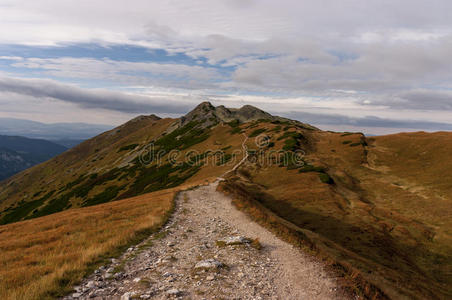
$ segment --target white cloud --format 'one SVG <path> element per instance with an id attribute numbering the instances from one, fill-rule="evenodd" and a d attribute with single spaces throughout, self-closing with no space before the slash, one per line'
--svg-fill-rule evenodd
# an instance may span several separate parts
<path id="1" fill-rule="evenodd" d="M 23 58 L 18 56 L 0 56 L 0 60 L 15 61 L 19 61 L 23 60 Z"/>
<path id="2" fill-rule="evenodd" d="M 34 79 L 0 78 L 0 92 L 21 95 L 33 101 L 59 101 L 76 104 L 80 107 L 95 109 L 103 109 L 127 113 L 140 113 L 144 112 L 155 113 L 184 113 L 190 108 L 190 104 L 184 102 L 176 99 L 169 101 L 167 97 L 149 97 L 141 95 L 124 93 L 101 89 L 83 89 L 76 86 L 56 82 L 52 80 Z"/>
<path id="3" fill-rule="evenodd" d="M 139 62 L 119 61 L 108 59 L 103 59 L 63 57 L 46 59 L 38 58 L 28 58 L 11 65 L 15 67 L 34 69 L 43 74 L 59 77 L 85 79 L 93 79 L 125 83 L 135 85 L 140 84 L 166 86 L 170 86 L 174 88 L 183 87 L 188 89 L 214 87 L 214 82 L 224 78 L 216 69 L 197 66 L 191 66 L 182 64 L 170 63 Z"/>
<path id="4" fill-rule="evenodd" d="M 207 68 L 202 62 L 195 66 L 178 63 L 134 62 L 103 59 L 62 57 L 56 58 L 23 58 L 16 56 L 0 56 L 3 65 L 10 60 L 12 67 L 29 70 L 28 76 L 60 78 L 74 82 L 90 80 L 94 84 L 107 81 L 136 93 L 149 92 L 149 96 L 179 103 L 193 103 L 205 94 L 214 95 L 212 99 L 220 101 L 219 95 L 230 95 L 221 99 L 233 103 L 260 103 L 269 107 L 277 103 L 281 110 L 337 111 L 352 117 L 363 113 L 384 117 L 415 118 L 445 119 L 452 110 L 448 89 L 452 88 L 452 66 L 449 62 L 452 51 L 452 2 L 444 0 L 407 0 L 397 1 L 381 0 L 271 1 L 238 0 L 224 1 L 196 0 L 157 1 L 139 0 L 128 3 L 121 1 L 106 1 L 4 0 L 0 5 L 0 44 L 43 45 L 59 46 L 78 43 L 117 44 L 131 44 L 153 49 L 162 48 L 171 53 L 182 52 L 198 61 L 205 60 L 213 66 Z M 218 65 L 235 69 L 231 74 L 218 71 Z M 111 102 L 108 107 L 131 112 L 126 108 Z M 262 94 L 261 101 L 249 95 Z M 42 91 L 34 90 L 36 100 Z"/>

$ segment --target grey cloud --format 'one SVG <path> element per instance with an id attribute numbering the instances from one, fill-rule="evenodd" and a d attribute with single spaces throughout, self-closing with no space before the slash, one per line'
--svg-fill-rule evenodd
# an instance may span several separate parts
<path id="1" fill-rule="evenodd" d="M 347 125 L 359 128 L 371 127 L 397 128 L 404 129 L 406 128 L 422 130 L 441 131 L 441 130 L 448 131 L 452 131 L 452 124 L 446 123 L 411 120 L 398 120 L 381 118 L 373 116 L 368 116 L 361 118 L 357 118 L 340 115 L 328 114 L 323 114 L 300 112 L 294 112 L 285 114 L 284 116 L 315 125 Z"/>
<path id="2" fill-rule="evenodd" d="M 363 100 L 356 101 L 362 105 L 382 105 L 394 109 L 424 110 L 429 111 L 439 110 L 446 111 L 452 111 L 452 92 L 448 90 L 438 90 L 418 89 L 397 93 L 399 94 L 389 95 L 382 97 L 373 101 L 367 102 Z"/>
<path id="3" fill-rule="evenodd" d="M 400 102 L 387 103 L 393 107 L 398 107 L 415 109 L 430 110 L 452 110 L 452 91 L 443 91 L 421 90 L 415 90 L 411 91 L 405 92 L 398 96 L 403 100 Z"/>
<path id="4" fill-rule="evenodd" d="M 108 59 L 79 58 L 67 57 L 62 57 L 58 58 L 28 58 L 11 65 L 15 67 L 34 69 L 39 70 L 40 73 L 57 77 L 91 79 L 95 79 L 137 85 L 143 85 L 177 88 L 196 89 L 216 87 L 215 81 L 222 79 L 222 75 L 214 68 L 205 68 L 205 67 L 171 63 L 139 62 L 119 61 Z"/>
<path id="5" fill-rule="evenodd" d="M 91 108 L 104 109 L 129 113 L 185 113 L 191 108 L 191 104 L 184 102 L 168 101 L 168 98 L 154 98 L 104 90 L 93 90 L 83 89 L 75 86 L 58 83 L 50 80 L 34 79 L 0 78 L 0 91 L 30 96 L 38 98 L 51 98 L 62 101 L 76 104 L 82 107 Z"/>

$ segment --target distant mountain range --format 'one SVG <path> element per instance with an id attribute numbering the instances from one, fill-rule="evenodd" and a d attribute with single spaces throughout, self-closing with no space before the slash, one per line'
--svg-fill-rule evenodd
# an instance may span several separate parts
<path id="1" fill-rule="evenodd" d="M 21 136 L 30 138 L 50 140 L 51 141 L 63 141 L 63 144 L 74 146 L 74 140 L 77 144 L 82 141 L 88 139 L 113 128 L 111 125 L 93 124 L 79 123 L 59 123 L 47 124 L 28 120 L 9 118 L 0 118 L 0 135 Z"/>
<path id="2" fill-rule="evenodd" d="M 68 148 L 58 144 L 49 141 L 38 139 L 33 139 L 16 136 L 8 136 L 0 135 L 0 180 L 5 179 L 15 174 L 32 166 L 45 161 L 67 150 Z"/>

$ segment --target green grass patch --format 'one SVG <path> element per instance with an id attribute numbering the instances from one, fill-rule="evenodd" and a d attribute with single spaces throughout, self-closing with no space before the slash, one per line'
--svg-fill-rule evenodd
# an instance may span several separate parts
<path id="1" fill-rule="evenodd" d="M 234 120 L 232 121 L 227 123 L 230 127 L 235 128 L 239 126 L 240 124 L 239 120 Z"/>
<path id="2" fill-rule="evenodd" d="M 334 181 L 328 174 L 324 173 L 319 173 L 319 179 L 320 179 L 322 183 L 331 184 L 335 183 L 334 182 Z"/>
<path id="3" fill-rule="evenodd" d="M 237 127 L 233 128 L 230 132 L 230 134 L 237 134 L 242 133 L 242 129 L 240 127 Z"/>
<path id="4" fill-rule="evenodd" d="M 138 145 L 139 144 L 130 144 L 125 146 L 124 146 L 118 149 L 120 150 L 116 151 L 119 153 L 119 152 L 131 150 L 135 149 Z"/>
<path id="5" fill-rule="evenodd" d="M 219 161 L 217 161 L 217 166 L 223 165 L 232 159 L 233 155 L 228 153 L 227 153 L 223 155 L 222 154 L 219 158 Z"/>
<path id="6" fill-rule="evenodd" d="M 248 136 L 251 137 L 255 137 L 266 131 L 266 129 L 264 128 L 260 128 L 255 130 Z"/>
<path id="7" fill-rule="evenodd" d="M 98 194 L 84 201 L 82 205 L 82 207 L 95 205 L 112 201 L 125 186 L 114 186 L 116 185 L 106 188 L 105 190 Z"/>
<path id="8" fill-rule="evenodd" d="M 299 169 L 299 171 L 300 173 L 313 172 L 325 173 L 326 169 L 326 168 L 318 166 L 306 165 Z"/>
<path id="9" fill-rule="evenodd" d="M 20 205 L 16 207 L 11 209 L 12 211 L 7 214 L 1 219 L 0 224 L 1 225 L 8 224 L 14 222 L 16 222 L 22 220 L 28 216 L 31 212 L 35 210 L 39 207 L 55 193 L 55 191 L 54 190 L 49 192 L 45 195 L 39 199 L 33 201 L 25 202 L 23 201 L 18 204 Z"/>
<path id="10" fill-rule="evenodd" d="M 169 134 L 164 136 L 155 142 L 155 146 L 159 146 L 159 150 L 163 150 L 168 152 L 174 149 L 182 150 L 188 148 L 205 140 L 209 137 L 209 130 L 195 127 L 200 123 L 197 121 L 192 121 L 184 126 L 175 130 Z"/>
<path id="11" fill-rule="evenodd" d="M 341 137 L 346 136 L 353 135 L 355 133 L 349 132 L 347 132 L 340 135 L 343 136 Z"/>

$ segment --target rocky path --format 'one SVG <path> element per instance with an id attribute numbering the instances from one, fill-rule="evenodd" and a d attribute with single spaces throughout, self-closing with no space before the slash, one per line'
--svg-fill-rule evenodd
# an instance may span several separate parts
<path id="1" fill-rule="evenodd" d="M 173 298 L 188 299 L 340 299 L 345 297 L 337 289 L 335 281 L 323 269 L 322 265 L 274 236 L 234 207 L 229 198 L 216 191 L 217 182 L 194 190 L 181 193 L 176 201 L 176 209 L 172 219 L 162 231 L 153 235 L 146 241 L 128 250 L 120 259 L 113 259 L 111 265 L 101 268 L 75 288 L 76 292 L 64 299 L 169 299 Z"/>

